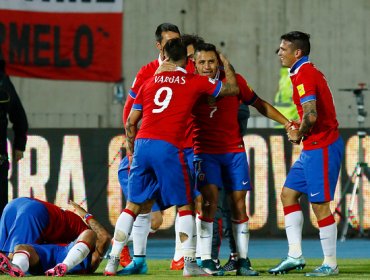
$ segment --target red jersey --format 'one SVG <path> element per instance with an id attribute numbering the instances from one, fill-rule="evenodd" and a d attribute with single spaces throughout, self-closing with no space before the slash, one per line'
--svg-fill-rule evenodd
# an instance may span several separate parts
<path id="1" fill-rule="evenodd" d="M 193 148 L 193 128 L 194 116 L 191 114 L 188 119 L 185 133 L 185 137 L 184 144 L 183 148 Z"/>
<path id="2" fill-rule="evenodd" d="M 129 95 L 127 97 L 123 111 L 123 124 L 125 124 L 137 94 L 140 88 L 144 83 L 146 80 L 154 76 L 155 71 L 156 71 L 160 64 L 160 58 L 159 58 L 155 60 L 142 67 L 137 74 L 129 91 Z"/>
<path id="3" fill-rule="evenodd" d="M 188 73 L 183 68 L 178 68 L 178 70 L 173 72 L 164 72 L 153 77 L 146 82 L 140 89 L 132 109 L 143 110 L 142 123 L 136 139 L 142 138 L 157 139 L 166 141 L 174 145 L 179 148 L 183 147 L 187 121 L 191 113 L 192 108 L 197 99 L 204 93 L 217 97 L 222 87 L 222 82 L 213 80 L 206 77 Z"/>
<path id="4" fill-rule="evenodd" d="M 295 64 L 290 71 L 290 76 L 293 87 L 293 100 L 297 108 L 301 121 L 303 113 L 302 104 L 306 102 L 314 100 L 316 101 L 317 119 L 312 129 L 308 134 L 304 136 L 303 143 L 304 150 L 308 150 L 325 147 L 336 141 L 339 136 L 338 127 L 333 97 L 325 77 L 312 63 L 308 61 L 308 57 L 304 57 L 297 62 Z"/>
<path id="5" fill-rule="evenodd" d="M 193 126 L 194 116 L 191 114 L 188 119 L 187 121 L 187 125 L 185 133 L 184 147 L 182 148 L 193 148 Z M 193 61 L 189 59 L 186 67 L 186 71 L 189 73 L 195 73 L 195 66 Z"/>
<path id="6" fill-rule="evenodd" d="M 40 238 L 45 243 L 60 244 L 65 243 L 69 243 L 75 240 L 84 230 L 88 229 L 88 227 L 83 221 L 80 216 L 70 211 L 62 209 L 55 205 L 48 202 L 43 201 L 34 199 L 45 205 L 48 211 L 49 219 L 49 223 L 47 227 L 43 231 Z"/>
<path id="7" fill-rule="evenodd" d="M 211 97 L 203 96 L 197 102 L 193 109 L 193 113 L 195 117 L 193 125 L 194 143 L 194 153 L 197 154 L 202 153 L 217 154 L 221 154 L 233 152 L 244 152 L 245 150 L 243 141 L 240 133 L 240 129 L 238 121 L 238 113 L 240 102 L 242 102 L 248 105 L 253 104 L 258 97 L 248 85 L 245 79 L 240 75 L 236 73 L 236 78 L 239 86 L 240 92 L 238 96 L 226 97 L 219 97 L 216 99 Z M 225 79 L 224 72 L 221 72 L 221 80 Z"/>
<path id="8" fill-rule="evenodd" d="M 146 65 L 141 68 L 137 74 L 131 87 L 124 106 L 123 113 L 123 118 L 122 116 L 123 124 L 125 125 L 135 99 L 140 88 L 144 83 L 146 81 L 150 78 L 154 76 L 155 73 L 158 68 L 162 63 L 160 56 L 156 60 L 152 61 Z M 193 73 L 195 70 L 194 64 L 192 61 L 188 60 L 188 65 L 187 63 L 186 69 L 189 73 Z"/>

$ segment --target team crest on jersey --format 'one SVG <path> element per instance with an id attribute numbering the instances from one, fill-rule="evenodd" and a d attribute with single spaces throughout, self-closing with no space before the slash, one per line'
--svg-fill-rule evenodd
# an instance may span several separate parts
<path id="1" fill-rule="evenodd" d="M 205 180 L 205 173 L 199 173 L 198 175 L 198 179 L 201 183 L 202 182 Z"/>
<path id="2" fill-rule="evenodd" d="M 297 86 L 297 91 L 298 89 L 299 96 L 303 96 L 305 93 L 304 85 L 302 84 L 301 84 Z"/>

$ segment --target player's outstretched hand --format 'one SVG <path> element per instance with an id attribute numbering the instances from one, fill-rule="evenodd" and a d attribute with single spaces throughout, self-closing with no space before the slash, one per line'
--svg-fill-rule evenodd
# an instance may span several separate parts
<path id="1" fill-rule="evenodd" d="M 294 144 L 298 145 L 301 143 L 302 137 L 302 136 L 299 130 L 300 125 L 301 124 L 297 121 L 292 120 L 285 124 L 285 128 L 287 132 L 288 138 L 289 141 Z"/>
<path id="2" fill-rule="evenodd" d="M 299 129 L 300 125 L 300 122 L 297 120 L 290 120 L 284 125 L 287 132 L 290 130 L 295 130 Z"/>
<path id="3" fill-rule="evenodd" d="M 88 212 L 86 210 L 76 203 L 74 201 L 70 200 L 69 204 L 73 206 L 77 213 L 81 218 L 84 218 L 85 216 Z"/>

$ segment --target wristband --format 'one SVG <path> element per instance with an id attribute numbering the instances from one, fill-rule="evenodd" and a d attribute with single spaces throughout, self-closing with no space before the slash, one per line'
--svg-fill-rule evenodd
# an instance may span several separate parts
<path id="1" fill-rule="evenodd" d="M 94 216 L 92 214 L 88 213 L 86 215 L 85 213 L 84 219 L 87 224 L 90 219 L 94 218 Z"/>

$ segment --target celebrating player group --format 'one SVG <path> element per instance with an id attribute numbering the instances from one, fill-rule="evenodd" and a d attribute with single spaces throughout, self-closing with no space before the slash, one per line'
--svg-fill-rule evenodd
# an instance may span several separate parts
<path id="1" fill-rule="evenodd" d="M 256 276 L 260 274 L 252 265 L 248 257 L 249 231 L 246 198 L 247 192 L 252 190 L 247 157 L 241 132 L 243 128 L 239 116 L 241 105 L 255 107 L 262 115 L 279 123 L 285 127 L 288 139 L 295 145 L 302 145 L 301 154 L 289 171 L 281 193 L 289 249 L 288 254 L 279 264 L 267 271 L 271 274 L 282 274 L 294 269 L 303 269 L 306 265 L 301 246 L 303 218 L 299 200 L 302 195 L 307 195 L 318 222 L 324 259 L 322 265 L 304 275 L 309 276 L 331 276 L 339 273 L 336 256 L 337 227 L 329 206 L 333 199 L 343 154 L 343 141 L 339 134 L 333 98 L 324 75 L 309 61 L 310 45 L 310 35 L 299 31 L 290 32 L 281 36 L 278 55 L 283 67 L 288 67 L 293 89 L 293 98 L 300 120 L 289 120 L 269 103 L 258 96 L 242 75 L 236 73 L 230 61 L 212 45 L 196 35 L 180 34 L 178 27 L 168 22 L 158 25 L 155 34 L 159 57 L 140 69 L 130 90 L 123 111 L 123 121 L 126 137 L 126 155 L 120 163 L 118 177 L 127 204 L 116 222 L 113 239 L 92 215 L 73 202 L 77 214 L 67 216 L 57 207 L 38 200 L 19 198 L 9 203 L 1 218 L 0 257 L 0 271 L 13 276 L 23 276 L 27 274 L 45 274 L 49 276 L 63 276 L 68 273 L 92 273 L 97 269 L 111 242 L 111 250 L 103 273 L 107 276 L 146 274 L 149 268 L 146 262 L 146 245 L 149 232 L 157 230 L 162 222 L 162 211 L 173 206 L 178 207 L 175 226 L 176 238 L 176 249 L 170 269 L 182 271 L 183 276 L 221 276 L 230 270 L 241 276 Z M 219 246 L 213 246 L 215 237 L 216 210 L 225 195 L 230 204 L 232 237 L 231 256 L 227 264 L 222 266 L 218 258 Z M 46 240 L 61 225 L 72 227 L 69 234 L 53 240 Z M 133 243 L 133 258 L 125 259 L 127 255 L 127 244 L 131 239 Z M 27 234 L 20 234 L 14 223 L 21 223 Z M 57 224 L 49 216 L 54 214 L 63 219 Z M 23 205 L 35 204 L 31 211 L 24 210 Z"/>

